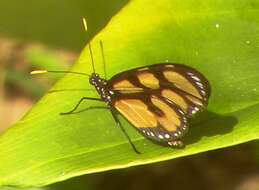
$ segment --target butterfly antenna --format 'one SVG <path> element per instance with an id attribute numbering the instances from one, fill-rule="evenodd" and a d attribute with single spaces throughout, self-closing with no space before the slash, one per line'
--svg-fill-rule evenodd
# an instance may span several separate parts
<path id="1" fill-rule="evenodd" d="M 46 70 L 33 70 L 35 71 L 31 71 L 30 74 L 33 75 L 37 74 L 52 73 L 68 73 L 73 74 L 84 75 L 90 77 L 90 75 L 86 73 L 77 72 L 69 71 L 60 71 Z"/>
<path id="2" fill-rule="evenodd" d="M 106 63 L 104 53 L 103 43 L 101 39 L 100 41 L 99 41 L 102 55 L 103 64 L 104 70 L 104 74 L 106 80 L 107 73 L 106 75 Z"/>
<path id="3" fill-rule="evenodd" d="M 89 41 L 89 50 L 91 58 L 92 66 L 94 74 L 95 72 L 94 62 L 93 55 L 91 45 L 91 41 Z M 85 18 L 82 19 L 85 32 L 87 32 L 87 28 L 88 30 L 87 26 L 87 22 Z"/>
<path id="4" fill-rule="evenodd" d="M 94 74 L 95 72 L 95 70 L 93 57 L 91 45 L 91 42 L 89 42 L 89 50 L 91 58 L 92 66 Z"/>

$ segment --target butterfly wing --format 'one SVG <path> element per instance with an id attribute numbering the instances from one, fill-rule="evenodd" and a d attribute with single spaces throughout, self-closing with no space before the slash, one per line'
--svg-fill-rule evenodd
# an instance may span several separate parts
<path id="1" fill-rule="evenodd" d="M 188 129 L 188 118 L 192 116 L 197 112 L 205 108 L 207 105 L 210 94 L 210 85 L 206 78 L 198 71 L 188 66 L 177 64 L 171 64 L 158 64 L 134 69 L 120 73 L 112 77 L 108 82 L 107 87 L 114 92 L 114 96 L 112 106 L 119 112 L 144 136 L 156 142 L 169 145 L 170 146 L 176 146 L 175 142 L 183 136 Z"/>
<path id="2" fill-rule="evenodd" d="M 108 88 L 113 90 L 121 94 L 142 93 L 146 92 L 153 93 L 149 90 L 158 90 L 160 96 L 161 96 L 168 100 L 173 102 L 180 107 L 183 112 L 189 117 L 190 117 L 197 112 L 204 109 L 208 103 L 208 99 L 210 95 L 210 85 L 207 79 L 199 72 L 191 67 L 179 64 L 171 64 L 167 63 L 165 64 L 157 64 L 145 67 L 136 68 L 128 71 L 123 72 L 113 76 L 108 82 Z"/>
<path id="3" fill-rule="evenodd" d="M 181 138 L 185 134 L 188 129 L 187 119 L 184 113 L 179 106 L 172 102 L 160 96 L 157 90 L 149 90 L 151 91 L 140 92 L 128 94 L 123 94 L 119 95 L 113 103 L 113 107 L 114 107 L 143 135 L 148 138 L 154 141 L 162 144 L 166 144 L 170 146 L 175 146 L 175 140 Z"/>

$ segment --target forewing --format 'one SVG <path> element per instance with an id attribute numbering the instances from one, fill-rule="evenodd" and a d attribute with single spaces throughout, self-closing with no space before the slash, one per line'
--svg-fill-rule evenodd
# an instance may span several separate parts
<path id="1" fill-rule="evenodd" d="M 210 97 L 210 86 L 208 80 L 199 72 L 191 67 L 179 64 L 171 64 L 168 63 L 164 64 L 158 64 L 134 69 L 120 73 L 112 77 L 108 82 L 109 88 L 113 90 L 122 94 L 129 94 L 139 92 L 153 92 L 154 89 L 159 92 L 161 96 L 173 102 L 179 106 L 188 117 L 190 117 L 194 114 L 202 109 L 207 106 L 209 95 Z"/>
<path id="2" fill-rule="evenodd" d="M 171 146 L 173 141 L 177 139 L 182 137 L 188 129 L 187 119 L 182 109 L 178 105 L 171 102 L 158 95 L 154 95 L 146 93 L 136 93 L 134 94 L 130 94 L 119 97 L 114 101 L 113 105 L 119 113 L 123 115 L 141 134 L 150 139 L 156 142 L 164 144 Z"/>

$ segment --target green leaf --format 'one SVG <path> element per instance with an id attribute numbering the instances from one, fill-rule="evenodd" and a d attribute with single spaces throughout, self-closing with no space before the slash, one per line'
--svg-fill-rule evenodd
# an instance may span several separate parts
<path id="1" fill-rule="evenodd" d="M 137 133 L 133 127 L 123 119 L 123 124 L 137 147 L 143 154 L 138 155 L 133 151 L 127 141 L 107 110 L 91 110 L 77 114 L 66 116 L 59 115 L 59 113 L 70 110 L 82 96 L 98 96 L 94 91 L 82 91 L 50 93 L 45 95 L 22 120 L 0 137 L 0 185 L 29 186 L 40 186 L 67 179 L 74 176 L 119 168 L 122 168 L 161 161 L 251 141 L 259 138 L 259 73 L 259 4 L 257 0 L 217 0 L 209 1 L 195 0 L 163 0 L 151 2 L 147 0 L 133 0 L 118 14 L 112 19 L 105 29 L 98 34 L 92 41 L 96 70 L 102 74 L 102 58 L 99 46 L 99 39 L 103 40 L 109 77 L 121 71 L 140 66 L 167 61 L 181 63 L 197 68 L 209 79 L 212 87 L 212 94 L 207 112 L 196 117 L 192 122 L 192 127 L 184 140 L 187 145 L 185 149 L 177 150 L 153 144 Z M 55 89 L 71 89 L 90 88 L 88 81 L 84 76 L 67 75 L 54 86 Z M 92 69 L 88 50 L 86 47 L 72 70 L 91 73 Z M 93 101 L 88 101 L 81 105 L 79 109 L 98 104 Z"/>

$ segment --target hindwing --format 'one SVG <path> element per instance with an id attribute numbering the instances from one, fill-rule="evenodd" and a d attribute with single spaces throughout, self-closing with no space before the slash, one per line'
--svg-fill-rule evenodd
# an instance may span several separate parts
<path id="1" fill-rule="evenodd" d="M 172 145 L 171 143 L 175 140 L 178 139 L 184 135 L 188 128 L 187 118 L 184 113 L 182 109 L 178 105 L 171 101 L 159 95 L 159 92 L 156 90 L 152 90 L 151 89 L 152 93 L 147 91 L 143 93 L 122 94 L 118 96 L 114 102 L 113 101 L 113 106 L 143 135 L 154 141 L 165 144 Z"/>

